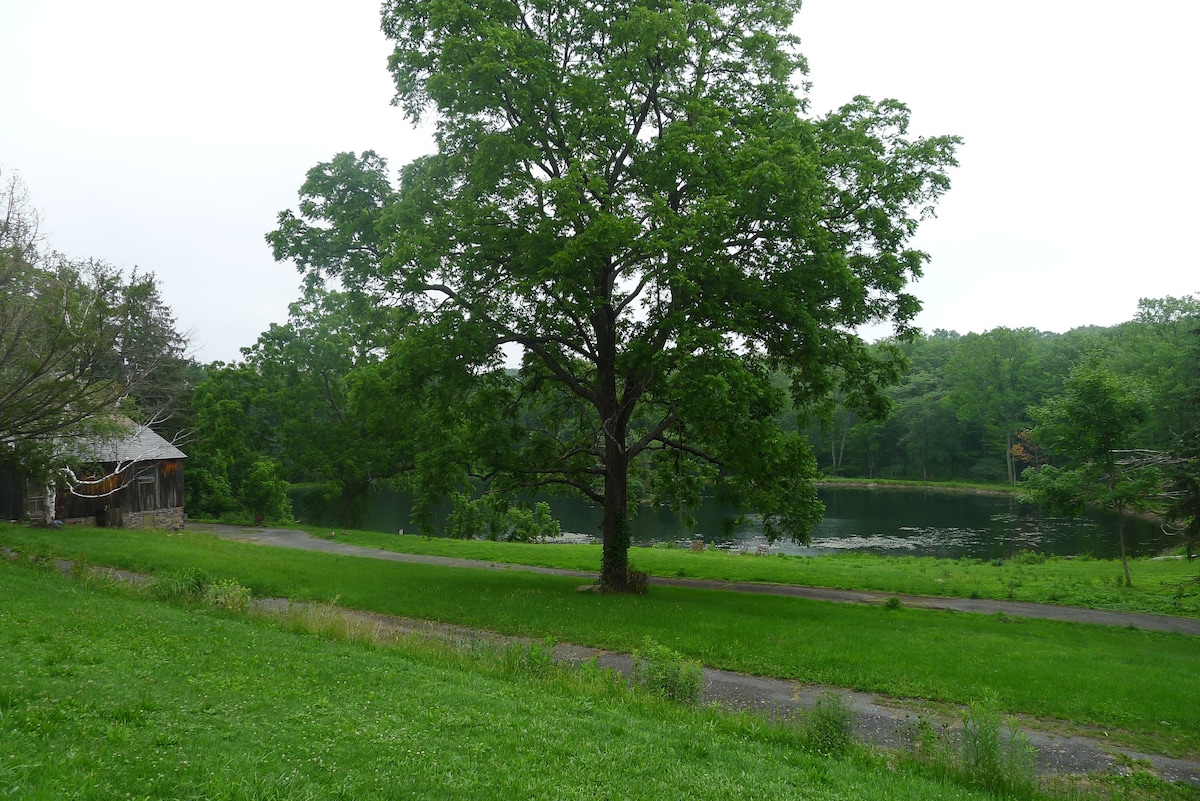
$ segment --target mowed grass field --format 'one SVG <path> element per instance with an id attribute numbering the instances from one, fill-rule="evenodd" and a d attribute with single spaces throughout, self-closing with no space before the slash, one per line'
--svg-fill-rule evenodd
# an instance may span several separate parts
<path id="1" fill-rule="evenodd" d="M 287 623 L 158 602 L 22 566 L 0 563 L 0 670 L 6 678 L 0 697 L 0 796 L 16 798 L 269 799 L 704 799 L 970 799 L 1058 797 L 1033 785 L 994 794 L 974 786 L 971 775 L 940 770 L 906 757 L 854 749 L 838 758 L 814 751 L 802 730 L 749 715 L 673 704 L 627 688 L 623 681 L 587 665 L 573 670 L 495 650 L 455 650 L 418 641 L 382 646 L 300 633 Z M 1191 792 L 1136 777 L 1110 785 L 1141 800 L 1148 789 L 1185 800 Z"/>
<path id="2" fill-rule="evenodd" d="M 762 582 L 945 597 L 965 597 L 1061 604 L 1092 608 L 1200 617 L 1200 563 L 1176 558 L 1146 558 L 1131 560 L 1134 587 L 1124 587 L 1120 561 L 1023 554 L 1014 559 L 994 561 L 924 557 L 888 557 L 859 553 L 811 557 L 776 554 L 764 557 L 730 553 L 713 549 L 697 552 L 671 548 L 632 548 L 631 561 L 652 576 L 698 578 L 738 582 Z M 337 530 L 336 540 L 396 552 L 478 559 L 595 572 L 600 562 L 600 546 L 506 543 Z M 314 536 L 330 537 L 329 528 L 305 527 Z"/>
<path id="3" fill-rule="evenodd" d="M 794 733 L 741 716 L 669 705 L 625 690 L 599 674 L 525 676 L 498 671 L 485 660 L 457 659 L 437 652 L 374 647 L 298 634 L 276 624 L 91 590 L 49 573 L 0 564 L 0 675 L 0 797 L 107 799 L 719 799 L 985 799 L 990 795 L 904 769 L 889 771 L 865 759 L 828 760 L 804 751 Z"/>
<path id="4" fill-rule="evenodd" d="M 944 612 L 830 604 L 790 598 L 659 587 L 644 597 L 606 596 L 575 592 L 580 579 L 515 572 L 445 568 L 255 546 L 204 535 L 74 528 L 52 530 L 0 527 L 0 543 L 32 553 L 51 554 L 151 573 L 197 566 L 217 578 L 233 578 L 260 595 L 326 601 L 336 597 L 343 606 L 631 652 L 649 637 L 709 666 L 948 704 L 967 704 L 992 695 L 1004 711 L 1086 726 L 1150 750 L 1179 755 L 1200 755 L 1200 638 L 1125 629 Z"/>

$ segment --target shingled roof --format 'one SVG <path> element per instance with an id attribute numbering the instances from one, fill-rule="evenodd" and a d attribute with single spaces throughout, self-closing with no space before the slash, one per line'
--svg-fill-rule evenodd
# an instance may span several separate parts
<path id="1" fill-rule="evenodd" d="M 147 427 L 135 425 L 131 421 L 129 435 L 125 437 L 89 442 L 86 447 L 86 457 L 101 462 L 118 462 L 151 461 L 167 459 L 186 459 L 186 455 L 178 448 Z"/>

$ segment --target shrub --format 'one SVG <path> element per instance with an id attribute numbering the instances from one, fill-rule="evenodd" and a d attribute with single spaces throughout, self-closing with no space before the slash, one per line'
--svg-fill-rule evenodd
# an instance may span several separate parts
<path id="1" fill-rule="evenodd" d="M 511 504 L 503 496 L 491 494 L 475 499 L 464 493 L 454 493 L 452 497 L 452 508 L 445 525 L 446 535 L 451 538 L 470 539 L 480 536 L 492 541 L 531 542 L 558 537 L 561 533 L 561 526 L 551 513 L 549 505 L 545 502 L 538 502 L 532 507 Z"/>
<path id="2" fill-rule="evenodd" d="M 805 716 L 802 728 L 805 739 L 811 749 L 823 755 L 839 757 L 845 755 L 852 741 L 853 713 L 845 698 L 840 693 L 826 692 L 816 702 Z"/>
<path id="3" fill-rule="evenodd" d="M 192 567 L 187 567 L 176 570 L 167 571 L 155 576 L 148 588 L 151 595 L 162 600 L 195 600 L 203 596 L 206 587 L 211 583 L 211 576 L 203 569 Z"/>
<path id="4" fill-rule="evenodd" d="M 699 701 L 705 687 L 702 667 L 699 662 L 688 660 L 675 651 L 647 638 L 643 647 L 633 652 L 633 682 L 653 694 L 671 701 L 683 703 L 694 703 Z"/>
<path id="5" fill-rule="evenodd" d="M 469 495 L 462 493 L 453 493 L 451 497 L 452 507 L 445 524 L 444 532 L 447 537 L 457 539 L 473 539 L 486 529 L 489 517 L 489 513 L 479 501 L 471 499 Z"/>
<path id="6" fill-rule="evenodd" d="M 254 462 L 250 467 L 239 488 L 242 500 L 255 515 L 257 523 L 261 520 L 287 523 L 292 521 L 291 504 L 287 494 L 289 483 L 281 477 L 281 466 L 271 458 Z"/>
<path id="7" fill-rule="evenodd" d="M 631 563 L 627 569 L 626 586 L 626 590 L 633 594 L 644 595 L 648 592 L 649 576 L 646 572 L 635 569 Z"/>
<path id="8" fill-rule="evenodd" d="M 561 527 L 559 521 L 552 516 L 549 505 L 541 500 L 532 509 L 516 506 L 509 507 L 499 522 L 503 532 L 496 532 L 498 536 L 489 535 L 489 539 L 503 539 L 507 541 L 534 542 L 544 539 L 551 539 L 561 535 Z"/>
<path id="9" fill-rule="evenodd" d="M 210 607 L 232 611 L 243 611 L 249 607 L 252 596 L 250 590 L 231 579 L 223 579 L 210 583 L 204 590 L 204 601 Z"/>
<path id="10" fill-rule="evenodd" d="M 205 464 L 208 460 L 203 453 L 189 459 L 185 489 L 185 504 L 190 517 L 207 517 L 218 518 L 236 510 L 240 505 L 233 495 L 226 467 L 222 465 Z M 189 463 L 194 460 L 198 461 L 194 465 Z"/>
<path id="11" fill-rule="evenodd" d="M 964 713 L 961 743 L 961 766 L 970 780 L 987 790 L 1009 791 L 1030 787 L 1033 782 L 1033 749 L 1026 736 L 1018 730 L 1011 720 L 1003 725 L 994 696 L 971 704 Z"/>

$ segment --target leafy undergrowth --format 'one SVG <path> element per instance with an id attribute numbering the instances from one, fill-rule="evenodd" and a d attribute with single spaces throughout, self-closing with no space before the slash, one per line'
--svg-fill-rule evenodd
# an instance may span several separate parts
<path id="1" fill-rule="evenodd" d="M 1200 563 L 1171 558 L 1131 560 L 1134 587 L 1124 587 L 1120 562 L 1082 557 L 1048 557 L 1030 552 L 1007 560 L 947 559 L 928 557 L 891 557 L 868 554 L 843 554 L 812 557 L 777 554 L 762 557 L 711 550 L 699 552 L 673 548 L 632 548 L 630 557 L 639 569 L 658 577 L 683 577 L 742 582 L 762 582 L 917 595 L 1009 600 L 1194 617 L 1200 617 Z M 392 551 L 589 571 L 596 571 L 600 561 L 600 546 L 506 543 L 337 530 L 336 540 Z M 330 530 L 309 527 L 309 533 L 329 538 Z"/>
<path id="2" fill-rule="evenodd" d="M 1102 729 L 1114 737 L 1156 743 L 1154 750 L 1174 755 L 1200 755 L 1200 638 L 1116 628 L 878 606 L 839 605 L 792 598 L 662 587 L 640 597 L 575 592 L 579 579 L 519 572 L 446 568 L 256 546 L 203 535 L 93 529 L 43 530 L 0 527 L 0 540 L 34 553 L 81 554 L 88 562 L 159 574 L 190 568 L 205 570 L 213 581 L 235 580 L 258 595 L 325 601 L 338 595 L 347 607 L 469 626 L 507 634 L 559 640 L 625 652 L 636 650 L 649 637 L 686 658 L 712 667 L 959 705 L 993 694 L 1001 712 L 1062 720 Z"/>
<path id="3" fill-rule="evenodd" d="M 761 798 L 984 799 L 994 797 L 952 777 L 936 777 L 904 761 L 889 765 L 866 753 L 833 760 L 807 750 L 803 732 L 748 716 L 672 704 L 632 692 L 598 669 L 559 671 L 525 664 L 427 648 L 390 648 L 296 633 L 283 625 L 90 590 L 53 575 L 0 564 L 0 630 L 2 634 L 0 708 L 0 790 L 6 797 L 259 799 L 386 798 L 722 799 Z"/>

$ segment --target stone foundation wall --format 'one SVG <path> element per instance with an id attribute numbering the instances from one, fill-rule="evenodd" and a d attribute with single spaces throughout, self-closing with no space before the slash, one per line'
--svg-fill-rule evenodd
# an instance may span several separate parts
<path id="1" fill-rule="evenodd" d="M 186 517 L 183 507 L 169 508 L 143 512 L 125 512 L 123 516 L 122 527 L 128 529 L 145 528 L 173 530 L 179 530 L 183 528 Z"/>
<path id="2" fill-rule="evenodd" d="M 128 529 L 146 528 L 153 529 L 163 529 L 173 531 L 182 530 L 186 521 L 186 516 L 183 507 L 170 508 L 144 512 L 122 512 L 119 524 L 110 519 L 109 525 L 117 526 Z M 98 522 L 95 516 L 60 519 L 63 524 L 72 525 L 94 525 Z"/>

